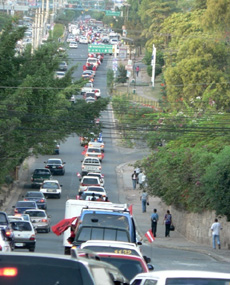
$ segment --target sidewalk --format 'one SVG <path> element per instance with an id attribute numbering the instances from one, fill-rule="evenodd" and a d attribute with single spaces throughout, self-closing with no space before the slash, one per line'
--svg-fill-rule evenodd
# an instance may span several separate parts
<path id="1" fill-rule="evenodd" d="M 132 161 L 121 165 L 117 166 L 117 172 L 119 187 L 120 191 L 122 191 L 124 195 L 124 201 L 119 201 L 129 205 L 133 204 L 133 213 L 137 228 L 137 230 L 141 237 L 143 237 L 144 243 L 148 244 L 153 247 L 169 248 L 183 250 L 198 252 L 206 254 L 219 261 L 230 262 L 230 251 L 226 249 L 216 250 L 212 249 L 211 245 L 206 246 L 189 241 L 177 231 L 170 232 L 170 238 L 165 238 L 165 227 L 163 223 L 163 218 L 165 214 L 162 203 L 160 199 L 156 197 L 150 197 L 149 202 L 150 206 L 147 206 L 147 213 L 142 213 L 141 203 L 140 198 L 141 192 L 138 185 L 136 190 L 133 190 L 132 187 L 131 174 L 133 173 L 134 167 L 130 166 L 136 161 Z M 152 212 L 155 207 L 159 215 L 159 219 L 157 231 L 157 236 L 154 242 L 150 244 L 144 235 L 151 228 L 151 224 L 150 217 Z"/>

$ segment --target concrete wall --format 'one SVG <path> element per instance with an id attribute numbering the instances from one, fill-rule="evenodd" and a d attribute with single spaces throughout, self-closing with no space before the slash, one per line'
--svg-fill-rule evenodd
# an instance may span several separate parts
<path id="1" fill-rule="evenodd" d="M 165 211 L 169 209 L 172 215 L 173 222 L 176 228 L 176 230 L 186 237 L 189 240 L 194 241 L 201 244 L 213 246 L 212 245 L 211 231 L 210 228 L 216 217 L 219 221 L 223 229 L 222 230 L 220 236 L 221 244 L 222 248 L 230 249 L 230 222 L 227 222 L 226 216 L 217 216 L 213 210 L 212 212 L 208 211 L 201 213 L 202 214 L 196 213 L 189 213 L 185 211 L 180 211 L 175 208 L 171 206 L 169 207 L 164 204 L 163 203 L 163 207 Z"/>

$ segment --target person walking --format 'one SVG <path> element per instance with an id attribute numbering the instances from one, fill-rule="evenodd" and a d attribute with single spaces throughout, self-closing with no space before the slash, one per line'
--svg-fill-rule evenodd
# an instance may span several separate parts
<path id="1" fill-rule="evenodd" d="M 167 214 L 166 212 L 164 219 L 165 227 L 165 237 L 170 237 L 170 226 L 172 223 L 172 215 L 171 215 L 169 210 L 167 210 Z"/>
<path id="2" fill-rule="evenodd" d="M 145 189 L 144 189 L 140 197 L 140 199 L 142 202 L 142 211 L 143 213 L 146 212 L 146 206 L 149 202 L 148 201 L 148 194 Z"/>
<path id="3" fill-rule="evenodd" d="M 138 182 L 140 189 L 143 189 L 145 183 L 145 179 L 146 177 L 144 173 L 143 174 L 142 169 L 138 175 Z"/>
<path id="4" fill-rule="evenodd" d="M 136 68 L 136 72 L 137 78 L 140 70 L 139 66 L 138 65 Z"/>
<path id="5" fill-rule="evenodd" d="M 152 232 L 154 236 L 155 237 L 156 237 L 157 227 L 157 223 L 159 219 L 159 216 L 157 212 L 157 209 L 154 209 L 152 214 L 151 217 L 151 224 Z"/>
<path id="6" fill-rule="evenodd" d="M 214 222 L 211 227 L 212 235 L 213 250 L 214 249 L 216 249 L 216 242 L 217 240 L 218 248 L 221 249 L 220 236 L 220 231 L 222 228 L 220 222 L 219 224 L 217 217 L 214 221 Z"/>
<path id="7" fill-rule="evenodd" d="M 136 188 L 137 181 L 138 177 L 138 175 L 135 170 L 134 171 L 131 177 L 132 179 L 133 186 L 133 190 L 137 189 Z"/>

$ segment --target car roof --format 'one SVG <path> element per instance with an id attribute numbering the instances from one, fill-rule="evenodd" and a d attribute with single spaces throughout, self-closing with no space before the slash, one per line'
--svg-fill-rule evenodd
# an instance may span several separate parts
<path id="1" fill-rule="evenodd" d="M 230 274 L 228 273 L 211 272 L 207 271 L 191 270 L 162 270 L 160 271 L 149 272 L 145 273 L 141 273 L 135 276 L 135 279 L 140 278 L 154 278 L 158 279 L 162 278 L 166 279 L 167 278 L 175 278 L 179 277 L 184 278 L 218 278 L 223 279 L 230 278 Z"/>
<path id="2" fill-rule="evenodd" d="M 117 246 L 127 248 L 132 248 L 133 250 L 133 248 L 139 251 L 139 249 L 135 243 L 132 243 L 120 241 L 104 240 L 89 240 L 85 242 L 82 244 L 87 245 L 99 245 L 108 247 L 109 246 Z"/>

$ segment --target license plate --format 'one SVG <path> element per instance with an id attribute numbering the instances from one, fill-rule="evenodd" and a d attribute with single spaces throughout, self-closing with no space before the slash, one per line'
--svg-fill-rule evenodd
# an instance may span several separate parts
<path id="1" fill-rule="evenodd" d="M 56 190 L 52 189 L 47 189 L 47 192 L 56 192 Z"/>
<path id="2" fill-rule="evenodd" d="M 22 243 L 15 243 L 15 246 L 19 247 L 23 247 L 25 245 Z"/>
<path id="3" fill-rule="evenodd" d="M 57 168 L 55 167 L 57 166 L 52 166 L 53 169 Z"/>

